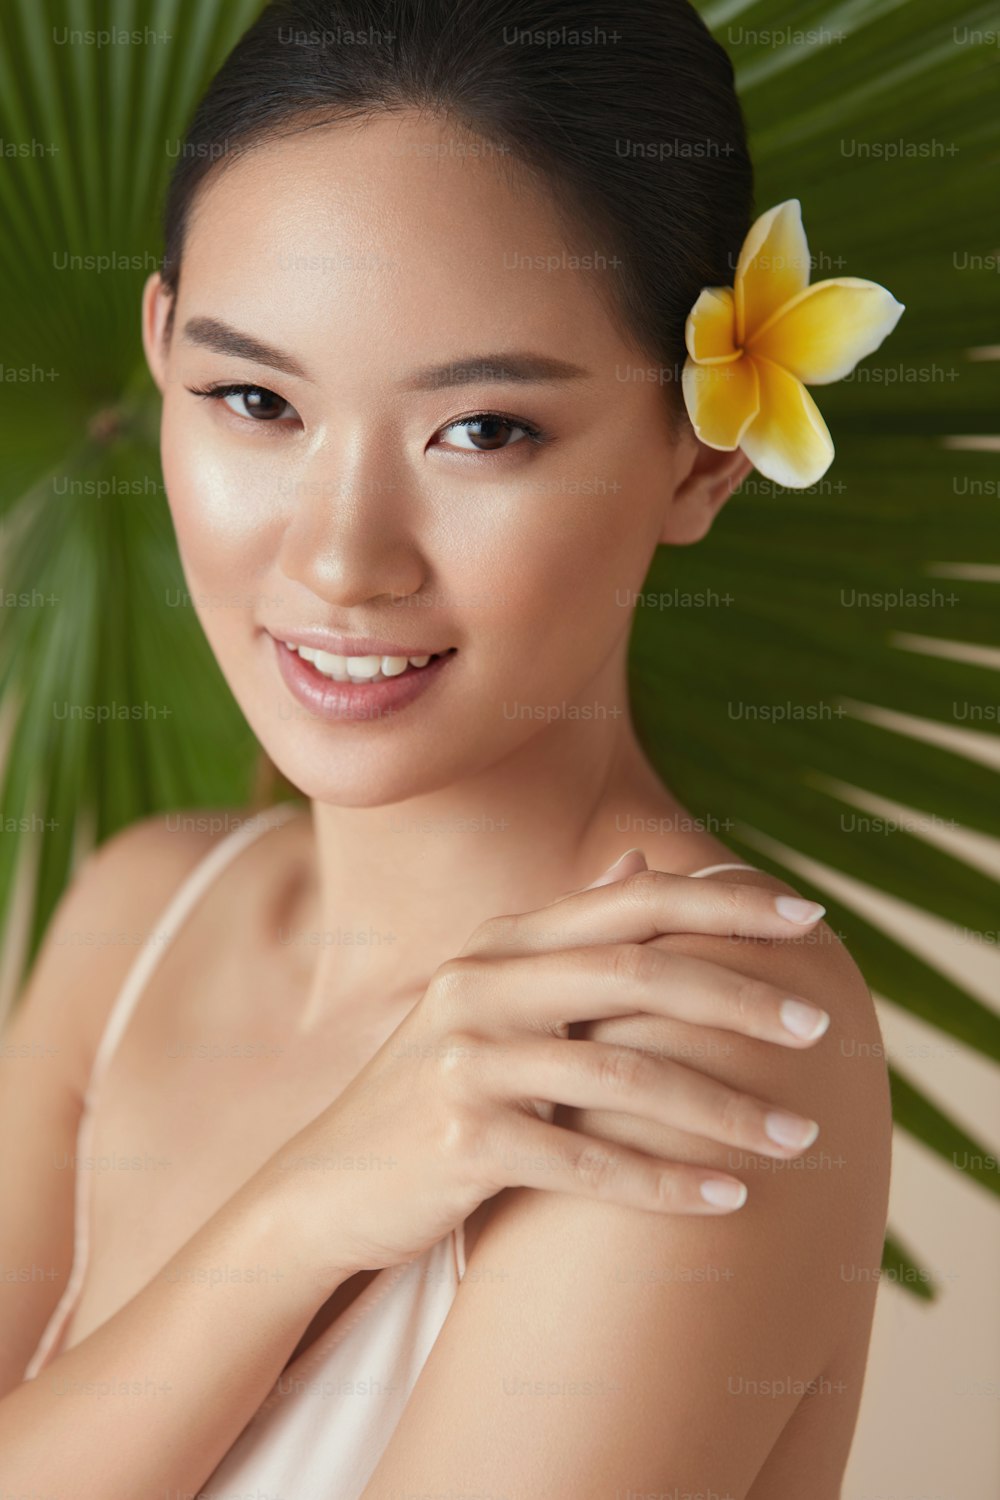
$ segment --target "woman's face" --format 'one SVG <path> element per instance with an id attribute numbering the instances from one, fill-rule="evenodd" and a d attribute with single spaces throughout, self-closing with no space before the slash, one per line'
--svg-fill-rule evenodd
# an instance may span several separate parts
<path id="1" fill-rule="evenodd" d="M 608 692 L 619 694 L 631 609 L 696 446 L 673 438 L 650 361 L 617 332 L 594 285 L 615 266 L 576 270 L 545 195 L 509 162 L 441 122 L 406 114 L 364 125 L 313 129 L 249 152 L 204 186 L 188 230 L 172 338 L 161 338 L 168 300 L 152 277 L 143 310 L 147 352 L 163 396 L 161 457 L 189 593 L 240 707 L 271 758 L 308 796 L 348 806 L 394 802 L 484 771 Z M 337 662 L 304 659 L 285 642 L 356 656 L 452 654 L 383 682 L 337 685 Z M 217 397 L 192 393 L 236 384 L 257 389 Z M 341 653 L 332 637 L 370 638 L 358 649 Z"/>

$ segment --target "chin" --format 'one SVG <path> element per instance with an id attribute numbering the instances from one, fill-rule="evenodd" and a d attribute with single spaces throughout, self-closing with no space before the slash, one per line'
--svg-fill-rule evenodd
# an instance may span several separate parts
<path id="1" fill-rule="evenodd" d="M 361 726 L 351 726 L 345 735 L 343 728 L 332 731 L 313 724 L 301 726 L 297 733 L 286 725 L 279 734 L 270 723 L 266 734 L 251 717 L 250 724 L 263 748 L 280 773 L 306 797 L 318 803 L 346 807 L 371 808 L 391 805 L 437 791 L 461 779 L 467 770 L 453 749 L 447 757 L 441 751 L 448 738 L 442 734 L 431 745 L 419 748 L 410 737 L 405 745 L 401 737 L 374 747 Z"/>
<path id="2" fill-rule="evenodd" d="M 325 723 L 295 703 L 283 702 L 276 711 L 273 701 L 246 714 L 252 729 L 278 770 L 309 799 L 346 807 L 375 807 L 392 804 L 436 790 L 465 775 L 462 729 L 429 720 L 404 722 L 411 712 L 384 722 Z"/>

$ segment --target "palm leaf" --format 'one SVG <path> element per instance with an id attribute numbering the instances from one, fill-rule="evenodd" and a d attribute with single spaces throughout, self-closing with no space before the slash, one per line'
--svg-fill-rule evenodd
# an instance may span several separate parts
<path id="1" fill-rule="evenodd" d="M 883 1274 L 888 1278 L 896 1281 L 919 1298 L 928 1301 L 934 1300 L 937 1294 L 937 1286 L 931 1275 L 918 1265 L 896 1236 L 890 1233 L 885 1238 L 881 1268 Z"/>
<path id="2" fill-rule="evenodd" d="M 16 707 L 3 769 L 2 800 L 24 829 L 0 843 L 0 921 L 9 915 L 18 872 L 31 870 L 34 900 L 23 952 L 30 959 L 80 848 L 158 808 L 231 802 L 243 798 L 253 769 L 253 742 L 215 665 L 186 597 L 162 486 L 157 449 L 155 393 L 142 365 L 136 314 L 143 280 L 157 264 L 158 216 L 175 144 L 206 80 L 259 8 L 245 2 L 134 5 L 80 0 L 45 7 L 22 0 L 8 7 L 0 53 L 0 133 L 6 141 L 31 143 L 34 156 L 6 161 L 0 179 L 0 206 L 7 229 L 0 252 L 0 310 L 5 368 L 28 371 L 28 378 L 4 384 L 7 418 L 0 437 L 0 511 L 5 591 L 29 602 L 6 610 L 0 646 L 0 694 Z M 139 44 L 77 44 L 72 34 L 114 30 L 142 33 Z"/>
<path id="3" fill-rule="evenodd" d="M 839 450 L 831 473 L 809 493 L 789 493 L 753 477 L 730 502 L 703 544 L 656 557 L 638 610 L 632 662 L 637 721 L 653 759 L 693 811 L 732 822 L 724 837 L 740 854 L 822 900 L 876 993 L 991 1058 L 1000 1057 L 1000 1017 L 953 978 L 836 894 L 824 871 L 835 871 L 974 937 L 996 929 L 996 876 L 953 852 L 948 833 L 999 834 L 995 772 L 933 735 L 934 725 L 995 737 L 1000 636 L 1000 519 L 988 500 L 998 494 L 996 368 L 984 357 L 1000 340 L 1000 211 L 984 187 L 984 163 L 997 160 L 995 17 L 987 6 L 949 6 L 934 0 L 858 0 L 810 5 L 722 0 L 699 8 L 731 53 L 751 134 L 759 207 L 800 196 L 817 278 L 862 275 L 885 283 L 909 309 L 883 352 L 818 396 Z M 895 1121 L 985 1190 L 997 1193 L 996 1175 L 975 1167 L 990 1155 L 897 1069 L 890 1070 Z M 887 801 L 903 808 L 898 829 L 857 817 L 858 810 Z M 890 1233 L 884 1265 L 913 1265 Z M 979 448 L 952 439 L 988 439 Z"/>
<path id="4" fill-rule="evenodd" d="M 1000 342 L 1000 209 L 984 178 L 1000 147 L 996 50 L 974 36 L 996 28 L 990 6 L 935 0 L 699 0 L 704 17 L 734 58 L 756 165 L 759 207 L 799 195 L 819 277 L 851 273 L 884 282 L 909 309 L 883 354 L 819 397 L 839 450 L 834 469 L 813 491 L 791 494 L 751 478 L 700 546 L 657 555 L 638 610 L 630 665 L 637 727 L 669 785 L 743 856 L 822 899 L 877 994 L 988 1058 L 1000 1055 L 998 1015 L 947 969 L 874 918 L 851 892 L 871 890 L 971 938 L 996 927 L 996 863 L 970 861 L 956 835 L 1000 836 L 995 780 L 1000 559 L 994 354 Z M 39 145 L 31 158 L 6 160 L 0 178 L 0 308 L 4 366 L 31 376 L 3 383 L 7 420 L 0 436 L 0 522 L 5 596 L 29 600 L 4 610 L 0 673 L 5 741 L 1 796 L 22 827 L 0 841 L 0 921 L 9 926 L 19 876 L 32 895 L 21 960 L 29 960 L 81 848 L 153 810 L 244 801 L 252 778 L 254 746 L 189 608 L 161 488 L 154 395 L 138 347 L 137 307 L 143 279 L 157 265 L 159 206 L 177 142 L 204 83 L 260 7 L 252 0 L 8 0 L 0 49 L 0 137 Z M 973 1164 L 988 1154 L 934 1101 L 892 1068 L 896 1123 L 989 1192 L 997 1180 Z M 882 1265 L 925 1298 L 934 1290 L 895 1232 L 888 1235 Z M 143 29 L 141 45 L 83 46 L 58 41 L 61 32 Z M 858 816 L 889 807 L 901 814 L 894 832 Z M 103 704 L 130 712 L 102 723 L 90 716 Z"/>

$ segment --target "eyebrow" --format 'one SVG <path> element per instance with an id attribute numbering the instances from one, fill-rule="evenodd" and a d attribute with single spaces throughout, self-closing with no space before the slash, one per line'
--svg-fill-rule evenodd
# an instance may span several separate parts
<path id="1" fill-rule="evenodd" d="M 304 368 L 294 356 L 214 318 L 200 316 L 189 319 L 184 326 L 183 337 L 188 341 L 227 355 L 266 365 L 305 380 L 311 380 Z"/>
<path id="2" fill-rule="evenodd" d="M 553 357 L 526 351 L 517 351 L 468 356 L 417 370 L 401 382 L 401 388 L 410 391 L 436 391 L 466 384 L 503 383 L 539 383 L 588 378 L 592 373 L 581 366 Z M 214 318 L 194 316 L 185 323 L 183 334 L 184 339 L 220 353 L 266 365 L 307 381 L 312 379 L 293 355 Z"/>
<path id="3" fill-rule="evenodd" d="M 472 356 L 419 370 L 402 382 L 404 389 L 414 391 L 433 391 L 471 383 L 538 383 L 586 378 L 592 373 L 578 365 L 552 357 L 529 352 L 504 352 Z"/>

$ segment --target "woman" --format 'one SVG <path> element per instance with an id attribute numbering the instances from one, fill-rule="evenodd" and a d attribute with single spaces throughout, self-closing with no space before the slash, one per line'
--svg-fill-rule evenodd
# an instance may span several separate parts
<path id="1" fill-rule="evenodd" d="M 289 1497 L 690 1495 L 835 1500 L 857 1416 L 886 1214 L 891 1120 L 878 1026 L 864 979 L 814 903 L 747 865 L 692 818 L 650 767 L 628 718 L 628 612 L 657 546 L 696 543 L 750 467 L 742 451 L 697 440 L 678 394 L 685 319 L 702 287 L 727 284 L 751 218 L 751 172 L 729 62 L 687 4 L 538 6 L 304 0 L 269 7 L 228 59 L 200 106 L 170 188 L 164 269 L 146 284 L 141 329 L 163 405 L 163 470 L 190 593 L 220 666 L 266 753 L 308 801 L 264 816 L 151 818 L 102 846 L 65 894 L 8 1039 L 8 1056 L 39 1047 L 2 1094 L 4 1266 L 52 1269 L 5 1285 L 0 1441 L 7 1489 L 92 1497 L 282 1494 Z"/>

